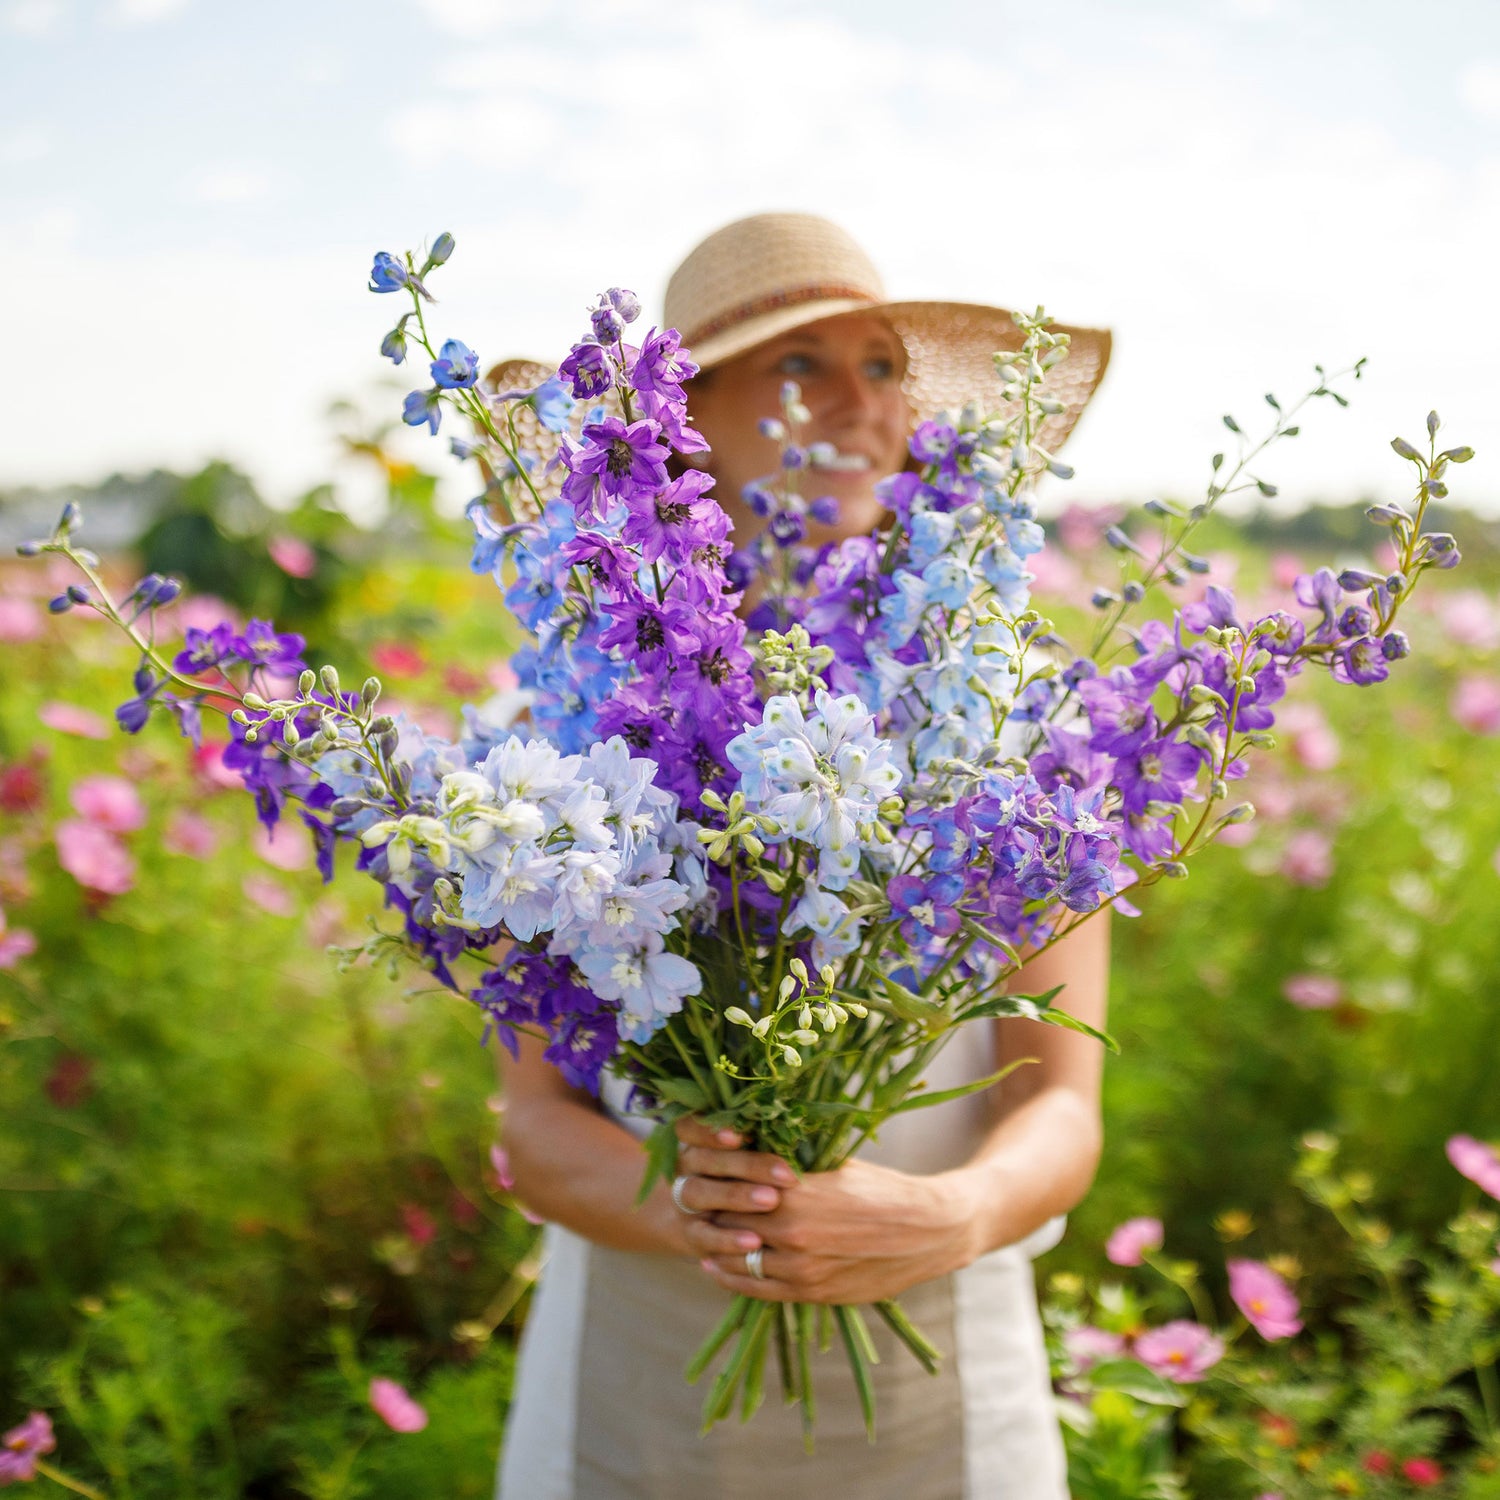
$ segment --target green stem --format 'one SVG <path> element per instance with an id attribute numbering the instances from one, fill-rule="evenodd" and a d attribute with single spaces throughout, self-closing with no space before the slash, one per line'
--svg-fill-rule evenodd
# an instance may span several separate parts
<path id="1" fill-rule="evenodd" d="M 90 1500 L 106 1500 L 105 1494 L 79 1480 L 75 1479 L 38 1458 L 35 1462 L 35 1472 L 63 1488 L 86 1497 Z"/>

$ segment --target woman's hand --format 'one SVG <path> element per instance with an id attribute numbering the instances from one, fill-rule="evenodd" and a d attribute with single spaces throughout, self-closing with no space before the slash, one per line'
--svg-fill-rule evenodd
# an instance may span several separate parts
<path id="1" fill-rule="evenodd" d="M 689 1222 L 688 1241 L 702 1256 L 703 1268 L 728 1290 L 760 1299 L 837 1304 L 877 1302 L 897 1295 L 913 1285 L 968 1264 L 977 1253 L 970 1210 L 957 1173 L 922 1178 L 854 1159 L 834 1171 L 796 1175 L 776 1157 L 732 1148 L 732 1133 L 718 1136 L 693 1121 L 678 1125 L 680 1170 L 688 1179 L 680 1195 L 688 1207 L 709 1215 Z M 762 1244 L 764 1280 L 749 1275 L 744 1256 Z"/>

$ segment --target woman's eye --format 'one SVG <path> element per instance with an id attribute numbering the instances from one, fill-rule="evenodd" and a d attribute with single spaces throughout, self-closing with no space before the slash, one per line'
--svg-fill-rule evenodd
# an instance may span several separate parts
<path id="1" fill-rule="evenodd" d="M 867 360 L 864 369 L 867 378 L 873 381 L 886 381 L 895 378 L 896 373 L 895 362 L 886 356 Z"/>
<path id="2" fill-rule="evenodd" d="M 794 378 L 807 376 L 812 373 L 815 367 L 813 359 L 809 355 L 802 353 L 788 353 L 777 360 L 776 371 L 781 375 Z"/>

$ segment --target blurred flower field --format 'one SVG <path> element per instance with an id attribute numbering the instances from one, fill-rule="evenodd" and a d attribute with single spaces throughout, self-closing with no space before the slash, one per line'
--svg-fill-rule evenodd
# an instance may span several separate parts
<path id="1" fill-rule="evenodd" d="M 536 1229 L 506 1191 L 502 1101 L 476 1015 L 411 974 L 341 966 L 326 949 L 363 942 L 376 912 L 369 882 L 346 871 L 322 886 L 300 826 L 267 839 L 218 763 L 213 727 L 200 754 L 162 727 L 128 738 L 107 717 L 131 664 L 103 627 L 50 619 L 45 566 L 4 563 L 0 569 L 0 1426 L 0 1479 L 40 1495 L 385 1497 L 488 1495 L 507 1402 L 511 1352 L 536 1269 Z M 1410 623 L 1414 654 L 1376 691 L 1318 685 L 1277 729 L 1292 745 L 1247 791 L 1261 813 L 1117 932 L 1105 1163 L 1063 1243 L 1040 1263 L 1079 1500 L 1089 1497 L 1500 1496 L 1500 1163 L 1500 1003 L 1500 527 L 1453 514 L 1466 559 Z M 458 530 L 435 515 L 427 477 L 387 465 L 392 510 L 380 535 L 354 532 L 316 492 L 293 513 L 268 513 L 222 468 L 182 482 L 119 573 L 145 565 L 186 573 L 191 589 L 309 635 L 309 659 L 377 672 L 410 712 L 440 715 L 506 688 L 507 627 L 493 583 L 470 575 Z M 1365 545 L 1358 511 L 1213 524 L 1214 578 L 1269 600 L 1306 558 Z M 1092 585 L 1075 560 L 1107 517 L 1070 509 L 1054 523 L 1036 594 L 1065 632 Z M 163 617 L 200 624 L 191 595 Z"/>

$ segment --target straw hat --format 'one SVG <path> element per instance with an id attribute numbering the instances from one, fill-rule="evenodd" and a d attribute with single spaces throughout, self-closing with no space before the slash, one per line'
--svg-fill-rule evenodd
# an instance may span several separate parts
<path id="1" fill-rule="evenodd" d="M 1000 385 L 992 357 L 996 351 L 1018 348 L 1022 337 L 1009 311 L 991 306 L 946 302 L 888 301 L 878 271 L 859 245 L 840 227 L 812 214 L 772 213 L 742 219 L 722 228 L 700 243 L 673 273 L 665 295 L 664 324 L 676 328 L 699 369 L 708 370 L 796 328 L 843 314 L 877 315 L 899 334 L 909 355 L 904 387 L 919 421 L 945 410 L 955 414 L 971 399 L 992 410 L 1000 407 Z M 1047 448 L 1060 447 L 1103 376 L 1112 346 L 1109 331 L 1053 325 L 1071 335 L 1069 357 L 1049 376 L 1048 389 L 1068 410 L 1045 424 L 1039 438 Z"/>
<path id="2" fill-rule="evenodd" d="M 772 212 L 745 218 L 719 229 L 699 244 L 672 274 L 665 295 L 663 326 L 676 328 L 688 353 L 701 370 L 708 371 L 785 333 L 836 316 L 854 314 L 876 315 L 888 322 L 902 339 L 909 358 L 903 385 L 917 420 L 959 410 L 970 399 L 993 411 L 1002 406 L 993 354 L 1018 347 L 1022 338 L 1009 310 L 980 304 L 888 300 L 879 274 L 867 255 L 845 231 L 819 216 Z M 1048 374 L 1047 390 L 1067 407 L 1063 414 L 1046 419 L 1038 435 L 1042 445 L 1054 451 L 1065 441 L 1104 374 L 1111 350 L 1109 331 L 1052 324 L 1071 336 L 1069 357 Z M 553 371 L 537 361 L 510 360 L 489 373 L 488 384 L 499 390 L 533 387 Z M 520 412 L 524 436 L 545 439 Z"/>

